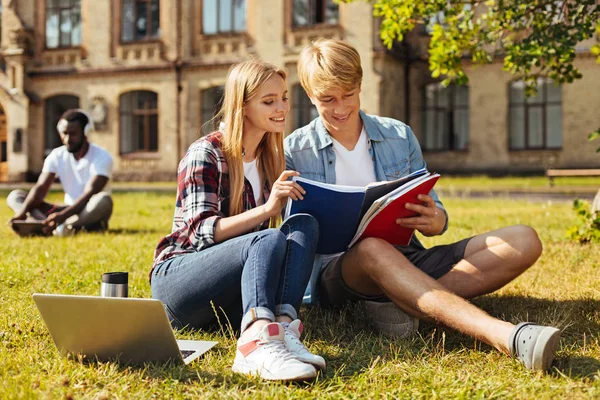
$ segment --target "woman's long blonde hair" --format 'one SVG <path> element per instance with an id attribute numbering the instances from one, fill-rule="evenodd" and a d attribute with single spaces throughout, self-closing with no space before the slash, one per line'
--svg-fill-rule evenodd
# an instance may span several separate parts
<path id="1" fill-rule="evenodd" d="M 244 119 L 244 107 L 248 101 L 254 97 L 259 89 L 273 74 L 277 74 L 286 80 L 286 72 L 273 65 L 257 60 L 249 60 L 235 65 L 230 69 L 225 87 L 223 103 L 221 108 L 215 119 L 224 123 L 222 145 L 222 149 L 228 165 L 230 189 L 229 216 L 240 214 L 243 210 L 244 171 L 242 158 L 243 154 L 242 140 Z M 285 168 L 285 162 L 283 148 L 283 132 L 267 132 L 258 146 L 256 155 L 257 165 L 261 180 L 261 196 L 265 181 L 270 189 Z M 281 217 L 271 217 L 270 226 L 275 227 L 279 222 Z"/>

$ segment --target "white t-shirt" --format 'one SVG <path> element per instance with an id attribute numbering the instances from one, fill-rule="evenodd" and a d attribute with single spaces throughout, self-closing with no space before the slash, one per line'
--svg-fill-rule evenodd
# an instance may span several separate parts
<path id="1" fill-rule="evenodd" d="M 244 168 L 244 175 L 248 180 L 252 187 L 253 195 L 257 206 L 262 203 L 262 192 L 260 182 L 260 178 L 257 167 L 256 163 L 256 159 L 252 160 L 254 161 L 248 162 L 243 162 Z"/>
<path id="2" fill-rule="evenodd" d="M 84 157 L 77 161 L 73 155 L 67 151 L 66 145 L 54 149 L 45 160 L 42 172 L 53 173 L 58 176 L 63 187 L 65 194 L 64 201 L 66 205 L 72 205 L 78 197 L 82 195 L 86 186 L 93 176 L 99 175 L 111 178 L 112 174 L 113 159 L 109 152 L 94 144 L 90 143 L 89 148 Z M 110 191 L 110 187 L 108 183 L 103 191 Z"/>
<path id="3" fill-rule="evenodd" d="M 369 143 L 364 126 L 357 142 L 353 150 L 348 150 L 340 143 L 332 137 L 333 144 L 333 148 L 336 158 L 335 164 L 336 184 L 340 185 L 355 186 L 365 186 L 376 181 L 376 177 L 372 158 L 369 152 Z"/>

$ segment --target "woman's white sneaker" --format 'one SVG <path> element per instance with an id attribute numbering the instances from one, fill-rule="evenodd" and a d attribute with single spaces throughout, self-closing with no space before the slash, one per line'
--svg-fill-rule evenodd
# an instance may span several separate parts
<path id="1" fill-rule="evenodd" d="M 238 340 L 237 352 L 232 369 L 235 372 L 257 375 L 264 379 L 270 380 L 293 381 L 299 381 L 312 379 L 316 377 L 317 373 L 316 369 L 311 365 L 298 360 L 290 351 L 287 347 L 285 341 L 286 335 L 283 327 L 278 323 L 269 323 L 253 338 L 245 342 Z"/>
<path id="2" fill-rule="evenodd" d="M 303 323 L 297 319 L 289 323 L 285 322 L 281 323 L 285 330 L 285 344 L 292 354 L 300 361 L 314 365 L 317 369 L 325 369 L 326 363 L 323 357 L 314 354 L 309 351 L 304 344 L 299 340 L 303 329 Z"/>

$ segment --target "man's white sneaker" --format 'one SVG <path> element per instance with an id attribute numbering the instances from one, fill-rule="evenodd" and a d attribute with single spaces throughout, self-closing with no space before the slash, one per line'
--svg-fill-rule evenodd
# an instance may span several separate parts
<path id="1" fill-rule="evenodd" d="M 269 323 L 253 338 L 246 342 L 239 340 L 236 355 L 232 369 L 234 372 L 257 375 L 264 379 L 270 380 L 293 381 L 299 381 L 312 379 L 316 377 L 317 373 L 316 369 L 311 365 L 298 360 L 288 349 L 285 343 L 285 336 L 284 328 L 278 323 Z"/>
<path id="2" fill-rule="evenodd" d="M 392 337 L 402 339 L 407 338 L 415 334 L 417 331 L 419 320 L 412 316 L 407 314 L 391 302 L 386 302 L 364 301 L 365 312 L 370 324 L 380 333 Z"/>
<path id="3" fill-rule="evenodd" d="M 290 323 L 284 322 L 281 323 L 285 330 L 285 344 L 292 354 L 300 361 L 311 364 L 319 369 L 325 369 L 326 363 L 323 357 L 314 354 L 309 351 L 304 344 L 300 341 L 300 337 L 303 330 L 303 323 L 297 319 Z"/>

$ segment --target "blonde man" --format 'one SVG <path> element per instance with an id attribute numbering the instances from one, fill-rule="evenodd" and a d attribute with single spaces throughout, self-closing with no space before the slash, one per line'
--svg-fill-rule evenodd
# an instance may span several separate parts
<path id="1" fill-rule="evenodd" d="M 530 369 L 547 370 L 552 363 L 560 335 L 559 329 L 527 323 L 516 325 L 494 318 L 465 300 L 497 290 L 516 278 L 536 262 L 543 249 L 536 231 L 528 226 L 520 225 L 503 228 L 447 245 L 425 249 L 416 238 L 407 246 L 395 246 L 375 238 L 364 239 L 344 254 L 317 257 L 310 287 L 311 301 L 320 301 L 323 306 L 336 306 L 352 301 L 364 300 L 373 315 L 395 311 L 397 321 L 410 319 L 403 312 L 415 317 L 431 319 L 474 337 L 518 358 Z M 359 54 L 352 46 L 340 40 L 318 40 L 304 49 L 298 62 L 298 72 L 302 86 L 319 112 L 319 117 L 306 126 L 297 130 L 285 139 L 285 148 L 287 168 L 298 172 L 304 177 L 328 183 L 362 186 L 371 182 L 396 179 L 426 166 L 418 142 L 410 128 L 400 121 L 366 114 L 360 110 L 362 71 Z M 410 204 L 406 207 L 418 213 L 416 217 L 398 219 L 395 223 L 415 229 L 425 236 L 442 235 L 448 227 L 448 216 L 436 193 L 420 196 L 421 204 Z M 392 328 L 387 331 L 402 337 L 410 332 Z"/>

